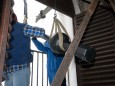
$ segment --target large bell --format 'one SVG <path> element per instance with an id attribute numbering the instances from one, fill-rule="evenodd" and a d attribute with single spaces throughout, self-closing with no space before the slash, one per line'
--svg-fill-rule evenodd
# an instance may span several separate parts
<path id="1" fill-rule="evenodd" d="M 81 43 L 78 47 L 78 48 L 75 53 L 75 57 L 81 59 L 83 61 L 87 62 L 91 62 L 95 60 L 95 56 L 96 52 L 94 48 L 90 46 L 82 44 Z M 65 54 L 65 53 L 67 50 L 70 44 L 69 38 L 64 32 L 63 35 L 63 47 L 65 50 L 65 51 L 60 48 L 59 43 L 59 37 L 57 32 L 55 35 L 50 38 L 50 46 L 53 52 L 59 54 Z"/>
<path id="2" fill-rule="evenodd" d="M 54 34 L 50 39 L 50 46 L 53 52 L 57 53 L 58 54 L 64 54 L 66 51 L 62 50 L 59 45 L 59 37 L 58 33 Z M 63 45 L 65 43 L 69 43 L 70 45 L 69 38 L 65 33 L 62 33 L 63 37 Z M 64 46 L 62 47 L 66 50 L 66 47 Z"/>

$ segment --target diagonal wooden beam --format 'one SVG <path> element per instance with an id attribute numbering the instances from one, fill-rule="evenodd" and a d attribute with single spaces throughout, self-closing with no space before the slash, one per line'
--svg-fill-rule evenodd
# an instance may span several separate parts
<path id="1" fill-rule="evenodd" d="M 71 62 L 74 56 L 75 52 L 77 49 L 79 44 L 82 37 L 89 22 L 91 17 L 95 10 L 98 4 L 99 0 L 92 0 L 92 2 L 85 15 L 83 20 L 78 28 L 78 29 L 75 34 L 75 36 L 68 49 L 60 66 L 52 83 L 51 86 L 61 86 L 61 84 L 65 76 Z"/>
<path id="2" fill-rule="evenodd" d="M 115 13 L 115 1 L 113 0 L 109 0 L 110 3 Z"/>
<path id="3" fill-rule="evenodd" d="M 11 3 L 12 0 L 1 0 L 3 1 L 3 5 L 2 14 L 0 25 L 0 84 L 1 86 L 2 79 L 2 75 L 4 63 L 5 57 L 6 45 L 7 41 L 8 29 L 9 21 L 10 17 Z"/>

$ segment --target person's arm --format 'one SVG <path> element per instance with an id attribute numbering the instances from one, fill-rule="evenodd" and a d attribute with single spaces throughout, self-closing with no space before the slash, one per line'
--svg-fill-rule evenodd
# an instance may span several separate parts
<path id="1" fill-rule="evenodd" d="M 49 41 L 49 36 L 45 34 L 44 35 L 44 36 L 40 38 L 42 38 L 47 41 Z"/>
<path id="2" fill-rule="evenodd" d="M 33 43 L 34 43 L 38 50 L 43 51 L 45 53 L 47 53 L 48 49 L 48 48 L 44 46 L 41 42 L 36 39 L 38 38 L 32 38 Z"/>

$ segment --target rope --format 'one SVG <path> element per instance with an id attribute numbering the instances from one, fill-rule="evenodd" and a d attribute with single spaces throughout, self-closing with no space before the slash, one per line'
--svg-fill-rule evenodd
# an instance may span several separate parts
<path id="1" fill-rule="evenodd" d="M 27 12 L 27 1 L 26 0 L 22 0 L 24 1 L 24 18 L 23 23 L 27 24 L 28 15 Z"/>
<path id="2" fill-rule="evenodd" d="M 54 29 L 55 29 L 55 34 L 58 33 L 59 39 L 59 46 L 62 50 L 66 51 L 65 50 L 63 46 L 63 36 L 62 32 L 63 34 L 62 29 L 64 31 L 69 38 L 70 40 L 70 37 L 65 28 L 59 20 L 55 17 L 54 18 L 51 31 L 50 35 L 50 39 L 52 37 Z"/>

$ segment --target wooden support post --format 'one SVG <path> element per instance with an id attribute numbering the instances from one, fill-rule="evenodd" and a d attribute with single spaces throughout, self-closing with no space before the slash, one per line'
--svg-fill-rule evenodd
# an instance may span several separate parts
<path id="1" fill-rule="evenodd" d="M 110 3 L 115 13 L 115 1 L 113 0 L 109 0 Z"/>
<path id="2" fill-rule="evenodd" d="M 9 18 L 10 11 L 11 5 L 11 0 L 2 0 L 3 2 L 3 7 L 2 12 L 1 16 L 2 14 L 0 25 L 0 84 L 1 86 L 2 79 L 2 75 L 4 63 L 6 48 L 7 38 L 8 32 Z"/>
<path id="3" fill-rule="evenodd" d="M 92 0 L 92 2 L 85 15 L 83 20 L 78 28 L 78 30 L 76 30 L 75 36 L 68 49 L 60 66 L 52 83 L 51 86 L 61 86 L 61 84 L 65 76 L 71 62 L 74 56 L 75 52 L 77 49 L 83 35 L 88 24 L 90 19 L 96 8 L 98 4 L 99 0 Z"/>

